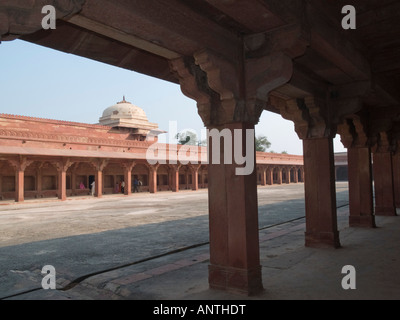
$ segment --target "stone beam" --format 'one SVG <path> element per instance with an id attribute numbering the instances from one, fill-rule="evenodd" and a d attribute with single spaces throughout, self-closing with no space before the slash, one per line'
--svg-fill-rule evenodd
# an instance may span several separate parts
<path id="1" fill-rule="evenodd" d="M 307 18 L 310 28 L 310 46 L 323 57 L 338 67 L 354 81 L 361 81 L 371 79 L 371 73 L 370 66 L 367 60 L 339 31 L 341 27 L 339 24 L 337 28 L 335 28 L 326 23 L 327 19 L 323 13 L 311 5 L 308 5 L 306 11 Z"/>
<path id="2" fill-rule="evenodd" d="M 129 41 L 142 39 L 141 45 L 148 47 L 147 42 L 153 43 L 152 49 L 160 50 L 157 46 L 166 49 L 164 53 L 176 52 L 181 55 L 191 56 L 195 52 L 203 48 L 211 48 L 220 54 L 234 61 L 238 54 L 240 39 L 236 34 L 220 26 L 211 20 L 197 13 L 183 2 L 175 0 L 118 0 L 114 1 L 98 0 L 86 0 L 86 3 L 79 15 L 91 21 L 101 23 L 103 26 L 92 24 L 91 28 L 101 28 L 100 32 L 106 32 L 110 36 L 124 37 L 122 40 L 127 40 L 126 35 L 134 36 Z M 104 26 L 112 26 L 112 29 L 106 28 Z"/>
<path id="3" fill-rule="evenodd" d="M 92 20 L 82 15 L 75 15 L 65 20 L 72 24 L 96 33 L 118 41 L 134 47 L 167 59 L 174 59 L 179 57 L 180 55 L 174 51 L 165 48 L 153 42 L 145 40 L 136 36 L 117 29 L 98 21 Z"/>
<path id="4" fill-rule="evenodd" d="M 211 0 L 205 0 L 210 4 L 236 21 L 250 30 L 255 33 L 262 32 L 281 26 L 285 23 L 281 18 L 271 12 L 262 2 L 255 0 L 233 0 L 229 1 Z"/>
<path id="5" fill-rule="evenodd" d="M 85 0 L 67 0 L 63 1 L 51 0 L 41 0 L 21 1 L 5 0 L 0 2 L 0 39 L 8 40 L 12 40 L 22 35 L 31 34 L 43 28 L 41 24 L 44 16 L 41 11 L 45 5 L 51 5 L 55 7 L 57 18 L 63 18 L 75 14 L 81 10 Z"/>

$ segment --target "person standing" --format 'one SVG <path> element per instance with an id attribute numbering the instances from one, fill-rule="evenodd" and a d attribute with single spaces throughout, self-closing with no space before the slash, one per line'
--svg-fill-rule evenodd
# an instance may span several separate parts
<path id="1" fill-rule="evenodd" d="M 139 187 L 139 182 L 137 178 L 135 178 L 134 181 L 134 192 L 139 192 L 138 185 Z"/>
<path id="2" fill-rule="evenodd" d="M 94 196 L 95 192 L 95 181 L 93 181 L 91 185 L 91 195 Z"/>
<path id="3" fill-rule="evenodd" d="M 121 193 L 124 194 L 125 186 L 125 182 L 123 181 L 121 181 Z"/>

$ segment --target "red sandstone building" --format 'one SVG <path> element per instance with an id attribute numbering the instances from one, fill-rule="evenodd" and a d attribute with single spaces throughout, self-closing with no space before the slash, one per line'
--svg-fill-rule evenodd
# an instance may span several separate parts
<path id="1" fill-rule="evenodd" d="M 100 197 L 104 194 L 121 193 L 119 185 L 123 180 L 126 184 L 124 192 L 128 196 L 134 189 L 133 183 L 135 178 L 142 182 L 141 191 L 153 193 L 160 191 L 176 191 L 190 189 L 208 188 L 208 165 L 198 160 L 198 164 L 170 164 L 167 158 L 165 164 L 150 165 L 146 159 L 146 151 L 154 142 L 145 138 L 149 136 L 156 136 L 162 132 L 156 124 L 149 122 L 144 111 L 140 108 L 124 100 L 104 110 L 98 124 L 88 124 L 4 114 L 0 114 L 0 200 L 14 199 L 19 202 L 29 198 L 59 197 L 62 201 L 71 196 L 86 195 L 91 194 L 90 185 L 95 181 L 95 196 Z M 258 183 L 262 185 L 287 183 L 303 181 L 303 156 L 257 152 L 256 158 Z M 207 147 L 196 147 L 199 159 L 207 153 Z"/>

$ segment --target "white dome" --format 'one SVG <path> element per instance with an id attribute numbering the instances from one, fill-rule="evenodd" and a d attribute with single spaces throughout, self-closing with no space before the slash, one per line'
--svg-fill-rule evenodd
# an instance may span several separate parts
<path id="1" fill-rule="evenodd" d="M 105 109 L 103 112 L 102 116 L 99 120 L 99 124 L 112 127 L 118 127 L 133 128 L 147 131 L 152 130 L 158 128 L 158 124 L 149 123 L 149 122 L 145 113 L 144 110 L 137 106 L 136 106 L 129 102 L 125 101 L 125 96 L 122 101 Z"/>
<path id="2" fill-rule="evenodd" d="M 148 121 L 147 117 L 143 109 L 130 103 L 125 101 L 125 98 L 124 100 L 116 104 L 105 109 L 102 116 L 102 119 L 134 119 Z"/>

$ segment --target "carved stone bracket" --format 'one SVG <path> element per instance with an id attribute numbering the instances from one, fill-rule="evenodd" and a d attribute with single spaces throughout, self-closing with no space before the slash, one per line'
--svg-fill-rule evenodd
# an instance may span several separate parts
<path id="1" fill-rule="evenodd" d="M 269 92 L 289 81 L 292 74 L 292 61 L 288 56 L 280 52 L 265 56 L 243 60 L 240 65 L 236 65 L 209 50 L 202 50 L 194 54 L 194 60 L 187 58 L 180 58 L 170 62 L 171 69 L 176 73 L 179 79 L 183 93 L 197 101 L 198 111 L 204 123 L 208 127 L 231 123 L 242 122 L 257 124 L 262 111 L 267 103 Z"/>
<path id="2" fill-rule="evenodd" d="M 19 159 L 13 160 L 15 159 L 9 159 L 8 162 L 18 171 L 26 171 L 24 170 L 35 161 L 32 160 L 27 160 L 27 158 L 22 156 L 20 156 Z"/>
<path id="3" fill-rule="evenodd" d="M 295 129 L 300 139 L 318 138 L 325 137 L 334 137 L 338 129 L 339 124 L 341 133 L 349 138 L 351 135 L 346 126 L 350 124 L 346 122 L 349 117 L 353 117 L 355 122 L 351 125 L 356 126 L 360 126 L 361 124 L 355 115 L 362 107 L 362 103 L 363 97 L 369 93 L 371 89 L 371 83 L 368 81 L 356 82 L 341 86 L 330 87 L 326 97 L 308 96 L 303 99 L 295 99 L 287 100 L 286 103 L 275 104 L 284 118 L 293 121 L 295 125 Z M 360 130 L 358 138 L 362 139 Z M 353 141 L 354 136 L 350 138 Z M 348 144 L 353 144 L 345 141 Z M 356 142 L 361 144 L 361 141 Z M 361 130 L 361 127 L 357 129 Z"/>
<path id="4" fill-rule="evenodd" d="M 342 123 L 337 126 L 337 130 L 341 137 L 341 141 L 343 145 L 347 148 L 358 147 L 372 147 L 372 142 L 368 137 L 368 131 L 366 118 L 358 115 L 354 115 L 342 121 Z"/>
<path id="5" fill-rule="evenodd" d="M 98 160 L 93 160 L 89 162 L 93 167 L 96 171 L 103 171 L 106 166 L 108 165 L 109 161 L 109 159 L 96 159 Z"/>
<path id="6" fill-rule="evenodd" d="M 336 133 L 336 127 L 328 120 L 326 103 L 323 99 L 319 99 L 312 96 L 308 96 L 303 99 L 291 99 L 285 102 L 287 103 L 278 105 L 281 114 L 285 119 L 293 121 L 295 125 L 295 130 L 300 139 L 305 139 L 327 137 L 333 137 Z"/>
<path id="7" fill-rule="evenodd" d="M 136 162 L 134 161 L 128 161 L 130 162 L 126 162 L 122 164 L 122 166 L 126 172 L 132 171 L 136 164 Z"/>
<path id="8" fill-rule="evenodd" d="M 159 163 L 154 164 L 154 165 L 146 163 L 145 165 L 146 165 L 150 172 L 157 172 L 158 169 L 160 165 Z"/>
<path id="9" fill-rule="evenodd" d="M 391 138 L 387 132 L 383 131 L 378 134 L 377 144 L 376 145 L 372 150 L 374 153 L 381 153 L 392 152 L 393 150 L 393 146 L 391 143 Z"/>
<path id="10" fill-rule="evenodd" d="M 168 166 L 171 171 L 174 172 L 179 172 L 179 171 L 182 166 L 181 164 L 171 164 Z"/>
<path id="11" fill-rule="evenodd" d="M 52 164 L 56 167 L 58 172 L 65 172 L 75 163 L 68 158 L 64 159 L 60 160 L 62 161 L 53 162 Z"/>

